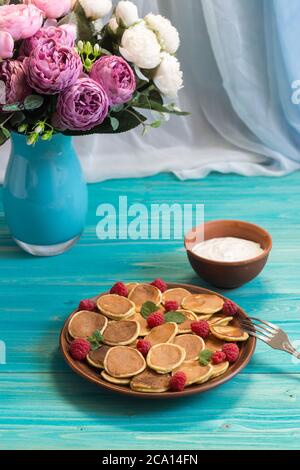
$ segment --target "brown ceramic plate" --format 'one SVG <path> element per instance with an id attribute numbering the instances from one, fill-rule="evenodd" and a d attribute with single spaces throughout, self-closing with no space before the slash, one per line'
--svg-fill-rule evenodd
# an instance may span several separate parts
<path id="1" fill-rule="evenodd" d="M 99 386 L 114 392 L 120 393 L 129 396 L 141 398 L 173 398 L 191 395 L 208 391 L 228 381 L 240 372 L 249 362 L 254 352 L 256 344 L 256 339 L 252 336 L 245 342 L 239 344 L 241 352 L 238 361 L 230 366 L 224 375 L 211 380 L 203 384 L 187 387 L 184 391 L 180 392 L 146 393 L 134 391 L 127 386 L 118 385 L 106 382 L 100 375 L 100 369 L 95 369 L 84 362 L 75 361 L 69 354 L 69 344 L 67 340 L 67 326 L 70 319 L 75 312 L 73 312 L 67 319 L 61 332 L 60 339 L 60 347 L 65 360 L 74 371 L 89 381 L 94 383 Z M 192 293 L 199 294 L 216 294 L 215 292 L 196 286 L 185 284 L 179 284 L 169 283 L 167 288 L 184 287 Z M 246 313 L 239 307 L 239 313 L 240 317 L 247 317 Z M 228 300 L 224 296 L 217 294 L 225 300 Z"/>

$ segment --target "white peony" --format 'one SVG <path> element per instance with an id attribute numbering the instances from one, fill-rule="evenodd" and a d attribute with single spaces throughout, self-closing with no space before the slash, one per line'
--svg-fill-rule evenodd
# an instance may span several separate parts
<path id="1" fill-rule="evenodd" d="M 115 16 L 113 16 L 110 20 L 108 24 L 108 26 L 110 30 L 113 34 L 116 34 L 119 27 L 119 25 Z"/>
<path id="2" fill-rule="evenodd" d="M 180 44 L 180 39 L 179 34 L 177 30 L 168 19 L 160 15 L 155 15 L 151 13 L 144 18 L 149 28 L 156 34 L 162 48 L 164 50 L 173 55 L 178 49 Z"/>
<path id="3" fill-rule="evenodd" d="M 176 98 L 178 92 L 183 86 L 183 74 L 180 68 L 180 64 L 176 57 L 175 57 L 165 52 L 161 54 L 162 59 L 160 64 L 155 74 L 153 79 L 155 84 L 161 93 L 171 98 Z"/>
<path id="4" fill-rule="evenodd" d="M 127 28 L 131 26 L 139 20 L 139 16 L 137 6 L 133 3 L 130 1 L 125 0 L 127 1 L 122 0 L 118 4 L 115 11 L 116 18 L 120 26 Z"/>
<path id="5" fill-rule="evenodd" d="M 161 49 L 155 34 L 151 30 L 147 28 L 146 24 L 142 21 L 125 31 L 122 37 L 120 51 L 122 55 L 127 61 L 132 62 L 139 67 L 143 69 L 152 69 L 158 66 L 161 60 L 160 55 Z"/>
<path id="6" fill-rule="evenodd" d="M 110 0 L 79 0 L 80 3 L 84 11 L 87 18 L 94 20 L 96 20 L 105 16 L 109 13 L 112 8 L 112 1 Z"/>

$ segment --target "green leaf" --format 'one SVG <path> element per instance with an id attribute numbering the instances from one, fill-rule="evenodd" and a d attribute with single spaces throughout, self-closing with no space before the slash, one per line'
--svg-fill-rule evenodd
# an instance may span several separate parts
<path id="1" fill-rule="evenodd" d="M 119 120 L 117 118 L 113 117 L 110 116 L 110 120 L 111 126 L 114 132 L 115 131 L 119 128 Z"/>
<path id="2" fill-rule="evenodd" d="M 86 339 L 89 341 L 89 342 L 93 351 L 99 349 L 101 346 L 103 341 L 103 337 L 100 331 L 98 330 L 97 330 L 93 333 L 94 334 Z"/>
<path id="3" fill-rule="evenodd" d="M 21 103 L 17 102 L 18 103 L 7 104 L 2 106 L 2 111 L 7 112 L 12 112 L 19 111 L 23 109 L 23 105 Z"/>
<path id="4" fill-rule="evenodd" d="M 3 132 L 4 127 L 0 127 L 0 146 L 1 146 L 10 138 L 5 135 L 5 131 Z"/>
<path id="5" fill-rule="evenodd" d="M 151 100 L 159 104 L 163 105 L 163 99 L 160 93 L 159 93 L 157 89 L 153 89 L 149 91 L 148 95 L 150 100 Z"/>
<path id="6" fill-rule="evenodd" d="M 150 126 L 153 128 L 159 128 L 161 126 L 162 122 L 161 120 L 157 120 L 153 122 L 152 122 Z"/>
<path id="7" fill-rule="evenodd" d="M 93 336 L 96 340 L 100 342 L 101 340 L 101 342 L 103 341 L 103 337 L 100 331 L 98 330 L 96 330 L 93 335 Z"/>
<path id="8" fill-rule="evenodd" d="M 4 127 L 1 127 L 1 131 L 6 139 L 9 139 L 11 135 L 9 130 Z"/>
<path id="9" fill-rule="evenodd" d="M 129 131 L 139 126 L 143 122 L 144 122 L 148 119 L 137 111 L 132 109 L 133 108 L 129 108 L 117 113 L 111 112 L 109 117 L 107 117 L 101 125 L 97 126 L 92 129 L 88 131 L 73 131 L 67 130 L 63 132 L 64 135 L 68 135 L 77 136 L 81 135 L 102 134 L 117 134 Z M 110 117 L 116 117 L 119 122 L 119 126 L 117 130 L 113 131 L 111 124 Z"/>
<path id="10" fill-rule="evenodd" d="M 166 322 L 172 322 L 178 324 L 182 324 L 186 319 L 186 318 L 181 312 L 175 311 L 168 311 L 164 316 Z"/>
<path id="11" fill-rule="evenodd" d="M 102 346 L 96 341 L 91 341 L 90 339 L 91 350 L 94 351 L 100 348 Z"/>
<path id="12" fill-rule="evenodd" d="M 143 318 L 147 319 L 151 313 L 155 312 L 158 310 L 158 306 L 154 303 L 150 301 L 146 301 L 142 306 L 141 310 L 141 314 L 143 317 Z"/>
<path id="13" fill-rule="evenodd" d="M 139 99 L 140 100 L 134 99 L 130 102 L 130 105 L 134 108 L 149 109 L 157 111 L 164 113 L 174 114 L 175 115 L 182 116 L 186 116 L 190 115 L 190 113 L 182 111 L 175 109 L 174 108 L 169 106 L 165 106 L 157 102 L 152 99 L 148 98 L 147 103 L 144 97 Z"/>
<path id="14" fill-rule="evenodd" d="M 199 355 L 199 361 L 200 365 L 207 366 L 209 363 L 211 359 L 213 352 L 207 349 L 206 349 L 202 351 L 201 352 Z"/>
<path id="15" fill-rule="evenodd" d="M 24 106 L 25 110 L 29 111 L 34 110 L 39 108 L 43 105 L 44 101 L 44 99 L 42 96 L 38 95 L 29 95 L 31 96 L 27 96 L 24 101 Z"/>

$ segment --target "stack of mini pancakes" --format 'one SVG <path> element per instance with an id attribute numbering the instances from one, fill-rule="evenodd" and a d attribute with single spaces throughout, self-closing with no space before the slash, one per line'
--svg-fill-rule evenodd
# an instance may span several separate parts
<path id="1" fill-rule="evenodd" d="M 217 295 L 207 294 L 193 294 L 184 288 L 171 288 L 162 293 L 157 287 L 149 284 L 133 283 L 127 285 L 129 293 L 127 297 L 111 294 L 104 294 L 97 298 L 97 311 L 78 311 L 71 316 L 67 328 L 67 338 L 69 342 L 77 338 L 90 338 L 96 331 L 101 333 L 103 341 L 99 348 L 88 352 L 87 361 L 90 366 L 99 370 L 103 379 L 111 383 L 128 386 L 133 390 L 141 392 L 161 393 L 168 390 L 171 375 L 178 371 L 183 371 L 187 378 L 186 386 L 203 383 L 225 373 L 229 367 L 229 363 L 201 365 L 198 358 L 202 350 L 207 349 L 213 352 L 221 350 L 225 342 L 239 342 L 248 340 L 248 336 L 231 317 L 226 316 L 223 312 L 223 299 Z M 180 307 L 178 311 L 186 318 L 179 324 L 170 321 L 150 329 L 141 313 L 142 306 L 149 301 L 157 305 L 157 310 L 164 312 L 165 301 L 176 301 Z M 208 321 L 210 328 L 210 336 L 205 340 L 192 332 L 191 324 L 199 319 Z M 145 358 L 136 348 L 137 340 L 144 338 L 151 344 L 151 348 Z"/>

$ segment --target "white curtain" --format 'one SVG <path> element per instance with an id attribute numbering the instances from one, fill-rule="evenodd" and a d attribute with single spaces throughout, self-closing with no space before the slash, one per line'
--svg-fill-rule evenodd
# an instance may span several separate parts
<path id="1" fill-rule="evenodd" d="M 282 22 L 289 32 L 293 17 L 287 14 L 283 17 L 284 5 L 293 3 L 294 18 L 300 17 L 300 0 L 211 0 L 135 0 L 142 14 L 149 12 L 158 12 L 170 18 L 180 31 L 182 42 L 179 55 L 184 72 L 185 88 L 180 93 L 180 107 L 193 113 L 189 117 L 183 118 L 174 117 L 160 129 L 152 130 L 143 138 L 139 129 L 129 133 L 116 136 L 109 135 L 80 137 L 74 140 L 88 181 L 95 182 L 110 178 L 147 176 L 163 171 L 172 171 L 181 179 L 204 177 L 212 170 L 224 173 L 233 172 L 245 175 L 264 175 L 279 176 L 300 168 L 300 155 L 296 133 L 292 133 L 290 121 L 287 124 L 282 108 L 285 102 L 277 103 L 280 96 L 288 97 L 291 84 L 282 78 L 281 90 L 278 90 L 278 69 L 282 70 L 278 57 L 285 39 L 288 45 L 299 43 L 296 36 L 289 37 L 282 29 Z M 3 178 L 9 151 L 9 143 L 0 150 L 0 179 Z M 288 65 L 295 64 L 291 57 Z M 295 110 L 292 125 L 296 121 Z"/>

